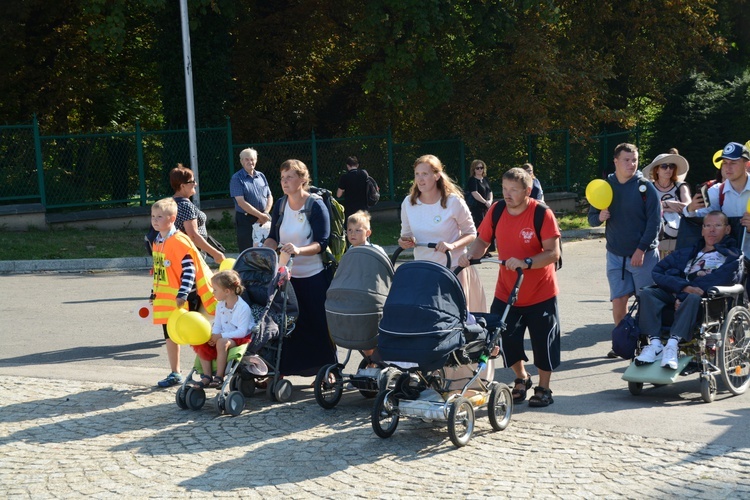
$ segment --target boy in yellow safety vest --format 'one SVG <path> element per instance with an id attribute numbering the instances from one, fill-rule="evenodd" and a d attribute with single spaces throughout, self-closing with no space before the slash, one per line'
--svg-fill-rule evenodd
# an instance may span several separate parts
<path id="1" fill-rule="evenodd" d="M 152 246 L 153 266 L 153 285 L 151 299 L 153 306 L 153 323 L 162 325 L 171 371 L 167 377 L 156 384 L 160 387 L 169 387 L 183 382 L 180 372 L 180 346 L 172 341 L 167 332 L 167 321 L 172 312 L 179 307 L 196 311 L 201 301 L 209 314 L 214 314 L 216 303 L 210 281 L 213 274 L 188 236 L 175 228 L 177 205 L 173 198 L 166 198 L 158 201 L 151 207 L 151 223 L 155 230 L 159 232 Z"/>

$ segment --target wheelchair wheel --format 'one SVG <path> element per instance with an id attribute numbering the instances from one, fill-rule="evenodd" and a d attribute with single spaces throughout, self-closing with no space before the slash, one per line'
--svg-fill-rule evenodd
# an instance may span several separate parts
<path id="1" fill-rule="evenodd" d="M 732 394 L 737 395 L 743 394 L 750 385 L 750 338 L 748 334 L 750 330 L 750 313 L 745 307 L 737 306 L 730 310 L 722 328 L 722 344 L 718 354 L 718 366 L 721 371 L 721 377 L 724 384 Z"/>
<path id="2" fill-rule="evenodd" d="M 513 409 L 513 402 L 511 389 L 505 384 L 494 383 L 491 389 L 488 405 L 488 418 L 494 430 L 499 431 L 504 430 L 510 422 Z"/>
<path id="3" fill-rule="evenodd" d="M 343 390 L 343 377 L 337 365 L 325 365 L 319 370 L 314 383 L 314 392 L 317 403 L 324 409 L 331 409 L 335 407 L 341 399 Z M 332 382 L 328 379 L 332 374 L 334 381 Z"/>
<path id="4" fill-rule="evenodd" d="M 631 394 L 636 396 L 641 394 L 643 389 L 643 385 L 645 385 L 641 382 L 628 382 L 628 388 Z"/>
<path id="5" fill-rule="evenodd" d="M 701 377 L 701 395 L 704 402 L 709 403 L 713 402 L 714 399 L 717 392 L 717 386 L 715 377 L 711 373 Z"/>
<path id="6" fill-rule="evenodd" d="M 400 418 L 398 407 L 398 400 L 394 395 L 394 391 L 390 390 L 386 390 L 378 393 L 371 415 L 371 421 L 373 429 L 376 435 L 382 438 L 388 438 L 395 432 Z"/>
<path id="7" fill-rule="evenodd" d="M 470 401 L 464 397 L 459 397 L 451 404 L 448 417 L 448 430 L 449 436 L 454 445 L 459 448 L 465 446 L 471 438 L 473 432 L 475 421 L 474 409 Z"/>

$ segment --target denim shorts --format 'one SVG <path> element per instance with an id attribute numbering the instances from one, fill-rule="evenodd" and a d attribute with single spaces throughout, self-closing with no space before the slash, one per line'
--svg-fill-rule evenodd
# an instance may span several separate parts
<path id="1" fill-rule="evenodd" d="M 654 267 L 659 260 L 658 249 L 653 249 L 645 251 L 643 265 L 639 267 L 635 267 L 631 265 L 631 257 L 625 257 L 619 256 L 607 251 L 607 275 L 610 291 L 610 300 L 635 294 L 642 288 L 653 284 L 652 271 Z"/>

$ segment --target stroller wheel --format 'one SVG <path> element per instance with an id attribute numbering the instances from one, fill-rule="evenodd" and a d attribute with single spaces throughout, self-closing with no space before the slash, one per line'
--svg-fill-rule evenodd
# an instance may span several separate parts
<path id="1" fill-rule="evenodd" d="M 474 409 L 470 401 L 463 397 L 459 397 L 451 404 L 448 419 L 448 430 L 450 439 L 456 447 L 462 447 L 466 445 L 470 439 L 473 432 L 475 421 Z"/>
<path id="2" fill-rule="evenodd" d="M 385 390 L 378 393 L 371 415 L 371 422 L 375 434 L 382 438 L 388 438 L 395 432 L 400 418 L 398 407 L 398 400 L 394 395 L 394 391 L 390 390 Z"/>
<path id="3" fill-rule="evenodd" d="M 188 408 L 186 401 L 186 391 L 184 386 L 180 386 L 177 390 L 175 397 L 176 403 L 179 408 L 184 410 Z"/>
<path id="4" fill-rule="evenodd" d="M 224 413 L 225 407 L 225 399 L 222 393 L 220 391 L 215 397 L 213 401 L 214 403 L 214 408 L 216 411 L 218 415 L 222 415 Z"/>
<path id="5" fill-rule="evenodd" d="M 241 392 L 237 391 L 230 392 L 225 401 L 225 408 L 227 413 L 233 416 L 237 416 L 243 411 L 245 404 L 245 398 Z"/>
<path id="6" fill-rule="evenodd" d="M 314 384 L 314 392 L 317 403 L 324 409 L 331 409 L 335 407 L 341 399 L 343 390 L 343 378 L 341 372 L 336 365 L 323 365 L 317 374 Z M 334 378 L 333 383 L 330 379 L 331 375 Z"/>
<path id="7" fill-rule="evenodd" d="M 195 411 L 200 410 L 204 406 L 206 399 L 205 391 L 201 388 L 196 387 L 192 387 L 187 390 L 185 400 L 188 408 Z"/>
<path id="8" fill-rule="evenodd" d="M 293 387 L 290 381 L 286 379 L 281 379 L 274 384 L 274 394 L 275 400 L 283 403 L 289 401 L 291 398 Z"/>
<path id="9" fill-rule="evenodd" d="M 507 385 L 497 383 L 493 385 L 489 398 L 488 409 L 488 415 L 491 425 L 495 431 L 499 431 L 504 430 L 510 422 L 513 409 L 512 391 Z"/>
<path id="10" fill-rule="evenodd" d="M 237 384 L 237 388 L 232 390 L 238 390 L 246 397 L 251 397 L 254 395 L 256 387 L 255 380 L 251 378 L 247 380 L 240 378 Z"/>

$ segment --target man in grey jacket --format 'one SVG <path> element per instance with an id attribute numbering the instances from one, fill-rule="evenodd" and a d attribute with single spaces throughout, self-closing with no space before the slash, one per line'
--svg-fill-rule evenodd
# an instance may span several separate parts
<path id="1" fill-rule="evenodd" d="M 653 284 L 652 270 L 658 261 L 657 238 L 661 221 L 661 209 L 657 193 L 652 183 L 644 179 L 638 168 L 638 151 L 636 145 L 625 143 L 617 145 L 614 151 L 615 172 L 606 178 L 612 187 L 613 195 L 612 203 L 607 209 L 601 210 L 591 207 L 588 214 L 589 224 L 594 228 L 606 221 L 605 233 L 607 254 L 607 273 L 614 324 L 618 324 L 626 314 L 628 301 L 633 294 L 637 294 L 642 287 Z M 617 357 L 611 350 L 608 357 Z"/>

